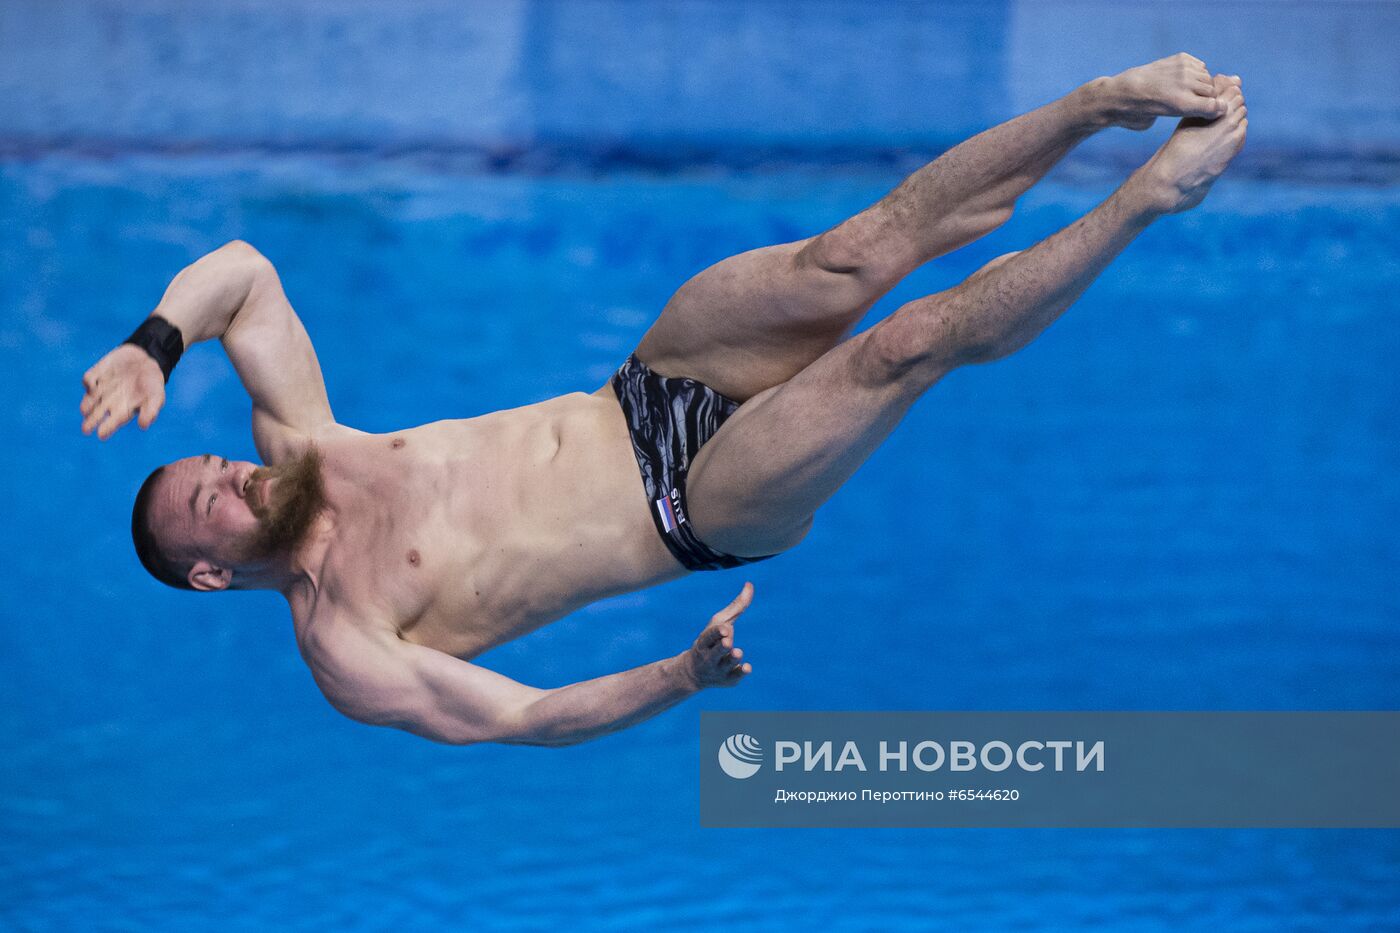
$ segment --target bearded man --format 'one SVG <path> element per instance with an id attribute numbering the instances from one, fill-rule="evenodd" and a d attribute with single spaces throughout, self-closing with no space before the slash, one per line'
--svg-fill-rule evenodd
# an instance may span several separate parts
<path id="1" fill-rule="evenodd" d="M 635 669 L 553 689 L 529 687 L 467 662 L 473 657 L 596 600 L 704 570 L 734 567 L 783 552 L 803 539 L 816 512 L 885 438 L 917 399 L 955 367 L 998 360 L 1025 345 L 1067 309 L 1112 259 L 1155 219 L 1197 205 L 1243 144 L 1248 121 L 1238 78 L 1211 76 L 1201 61 L 1184 53 L 1086 84 L 1059 100 L 979 134 L 916 172 L 878 203 L 820 235 L 732 256 L 683 284 L 608 385 L 515 409 L 373 436 L 336 423 L 309 336 L 287 300 L 272 264 L 246 243 L 231 242 L 178 273 L 148 321 L 84 375 L 83 428 L 105 439 L 133 417 L 148 428 L 164 404 L 164 382 L 187 344 L 219 338 L 253 402 L 251 431 L 265 466 L 207 455 L 178 460 L 151 473 L 136 497 L 131 529 L 140 561 L 161 582 L 193 591 L 274 588 L 288 600 L 300 651 L 332 706 L 357 720 L 403 728 L 438 741 L 568 744 L 636 724 L 706 687 L 734 685 L 753 670 L 733 641 L 734 623 L 753 597 L 748 583 L 684 652 Z M 872 304 L 918 265 L 987 234 L 1009 218 L 1016 199 L 1080 141 L 1110 125 L 1143 129 L 1159 115 L 1185 116 L 1170 139 L 1105 202 L 1070 226 L 1022 252 L 1001 256 L 952 289 L 912 301 L 857 336 L 847 334 Z"/>

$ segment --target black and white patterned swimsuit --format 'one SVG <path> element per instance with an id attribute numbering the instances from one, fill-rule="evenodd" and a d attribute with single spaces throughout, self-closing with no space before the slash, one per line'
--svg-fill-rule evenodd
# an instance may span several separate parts
<path id="1" fill-rule="evenodd" d="M 693 378 L 659 376 L 632 354 L 610 380 L 626 419 L 654 524 L 665 545 L 682 565 L 692 571 L 725 569 L 766 559 L 771 555 L 749 558 L 720 553 L 702 542 L 695 533 L 686 514 L 686 475 L 695 455 L 740 405 Z"/>

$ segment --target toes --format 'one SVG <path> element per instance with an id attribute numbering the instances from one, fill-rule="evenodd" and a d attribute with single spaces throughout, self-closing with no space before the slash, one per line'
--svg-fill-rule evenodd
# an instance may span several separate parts
<path id="1" fill-rule="evenodd" d="M 1178 101 L 1176 105 L 1180 113 L 1189 117 L 1204 118 L 1208 120 L 1218 117 L 1226 112 L 1227 107 L 1224 101 L 1220 98 L 1212 96 L 1199 96 L 1192 94 L 1183 95 Z"/>

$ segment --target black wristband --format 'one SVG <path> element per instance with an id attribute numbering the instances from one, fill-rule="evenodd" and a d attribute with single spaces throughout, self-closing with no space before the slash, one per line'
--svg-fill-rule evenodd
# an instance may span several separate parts
<path id="1" fill-rule="evenodd" d="M 183 352 L 184 346 L 183 336 L 179 328 L 156 314 L 146 318 L 124 343 L 140 347 L 157 362 L 162 371 L 166 383 Z"/>

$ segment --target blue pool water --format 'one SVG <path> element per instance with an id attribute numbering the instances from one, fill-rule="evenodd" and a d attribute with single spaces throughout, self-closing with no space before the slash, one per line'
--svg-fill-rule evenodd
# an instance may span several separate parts
<path id="1" fill-rule="evenodd" d="M 216 347 L 187 353 L 157 426 L 100 444 L 78 434 L 79 375 L 134 326 L 182 264 L 236 236 L 272 257 L 316 344 L 339 419 L 370 431 L 486 412 L 602 384 L 685 277 L 732 252 L 818 232 L 876 199 L 901 178 L 899 138 L 864 158 L 798 148 L 800 158 L 652 159 L 557 141 L 501 162 L 432 145 L 400 151 L 286 143 L 319 130 L 275 124 L 252 146 L 172 145 L 137 107 L 112 115 L 122 140 L 94 143 L 92 109 L 52 107 L 67 136 L 36 140 L 37 116 L 0 111 L 0 288 L 0 469 L 8 482 L 0 660 L 0 926 L 28 929 L 835 928 L 1400 928 L 1400 834 L 1392 831 L 719 831 L 697 827 L 700 709 L 1400 709 L 1400 502 L 1399 359 L 1400 203 L 1393 158 L 1333 159 L 1348 171 L 1320 178 L 1282 141 L 1222 183 L 1200 210 L 1151 228 L 1044 338 L 1009 361 L 949 376 L 824 511 L 807 542 L 781 559 L 606 601 L 481 658 L 483 664 L 542 687 L 593 677 L 678 652 L 747 578 L 758 593 L 739 630 L 756 672 L 739 690 L 708 693 L 630 731 L 570 749 L 448 748 L 340 719 L 321 698 L 297 654 L 281 599 L 261 593 L 205 598 L 165 590 L 141 575 L 125 532 L 133 490 L 155 463 L 205 450 L 252 458 L 246 398 Z M 914 274 L 872 312 L 872 320 L 1066 224 L 1109 192 L 1135 148 L 1077 162 L 1031 193 L 1006 228 Z M 1005 117 L 1009 97 L 981 89 L 971 106 Z M 1366 93 L 1380 117 L 1397 112 L 1395 87 Z M 566 7 L 532 3 L 533 27 Z M 975 15 L 963 38 L 997 31 Z"/>
<path id="2" fill-rule="evenodd" d="M 698 267 L 737 250 L 826 226 L 881 193 L 894 176 L 516 178 L 438 174 L 408 165 L 349 166 L 295 159 L 99 160 L 45 157 L 1 168 L 4 385 L 11 533 L 23 537 L 7 568 L 1 817 L 5 915 L 26 925 L 359 924 L 517 918 L 548 925 L 587 914 L 602 927 L 671 922 L 816 922 L 845 916 L 875 926 L 909 915 L 997 927 L 1038 919 L 1230 923 L 1257 916 L 1392 921 L 1400 916 L 1400 836 L 1390 832 L 720 832 L 696 828 L 697 719 L 700 708 L 1394 708 L 1400 700 L 1394 529 L 1398 520 L 1394 293 L 1400 207 L 1391 191 L 1226 184 L 1201 211 L 1153 228 L 1044 339 L 1011 361 L 949 377 L 830 506 L 800 550 L 750 570 L 759 594 L 741 629 L 758 673 L 740 690 L 710 694 L 629 732 L 568 750 L 444 747 L 343 721 L 317 695 L 276 596 L 202 598 L 166 591 L 139 575 L 123 530 L 131 492 L 152 463 L 204 449 L 251 457 L 245 401 L 225 360 L 205 346 L 188 354 L 158 427 L 100 445 L 77 434 L 78 374 L 146 310 L 181 263 L 237 234 L 272 256 L 318 347 L 339 418 L 369 430 L 472 414 L 597 385 L 634 344 L 673 286 Z M 741 579 L 712 574 L 596 605 L 482 660 L 527 682 L 555 686 L 677 652 Z M 1103 192 L 1051 183 L 992 239 L 919 272 L 873 314 L 1062 225 Z"/>

